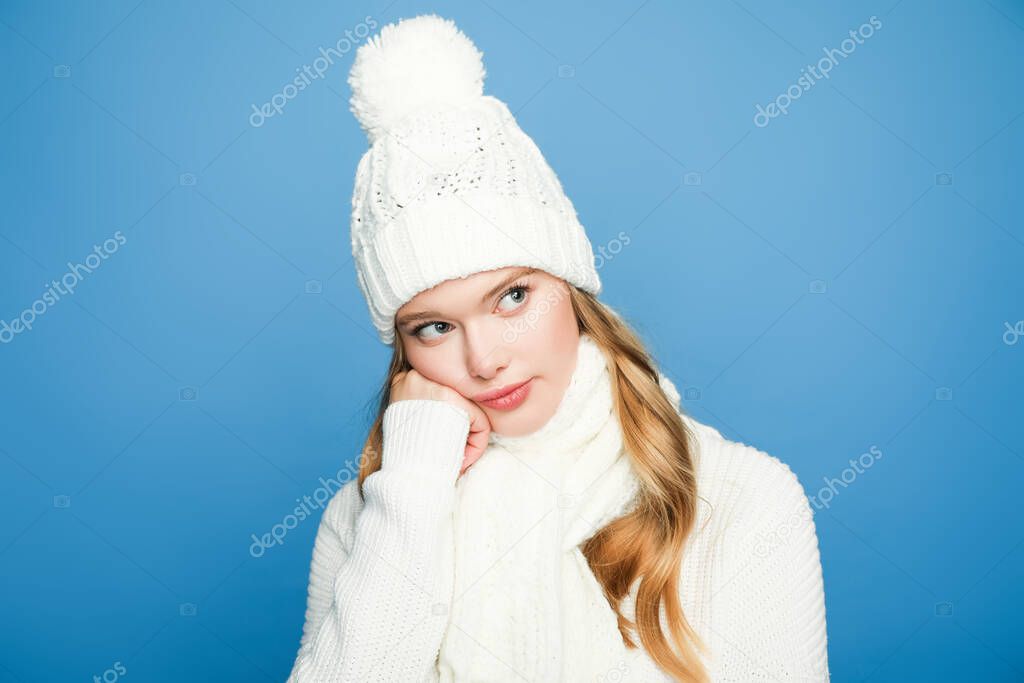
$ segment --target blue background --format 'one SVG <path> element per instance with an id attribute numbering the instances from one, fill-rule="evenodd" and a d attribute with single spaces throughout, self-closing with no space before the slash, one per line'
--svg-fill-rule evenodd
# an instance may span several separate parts
<path id="1" fill-rule="evenodd" d="M 872 446 L 883 455 L 816 511 L 826 590 L 830 664 L 834 681 L 1021 680 L 1024 526 L 1019 504 L 1024 477 L 1024 340 L 1006 331 L 1024 318 L 1024 48 L 1024 6 L 1020 1 L 750 2 L 467 2 L 287 3 L 247 1 L 5 2 L 0 9 L 0 199 L 0 320 L 12 321 L 75 263 L 120 229 L 127 242 L 23 332 L 0 346 L 3 399 L 0 426 L 0 681 L 114 680 L 119 662 L 128 681 L 283 681 L 297 652 L 318 510 L 258 558 L 249 553 L 253 535 L 268 532 L 360 449 L 389 353 L 373 331 L 349 257 L 348 218 L 354 169 L 367 141 L 348 109 L 350 52 L 260 127 L 248 115 L 369 15 L 379 25 L 428 11 L 454 19 L 485 53 L 486 91 L 506 101 L 559 175 L 596 249 L 625 232 L 630 243 L 602 266 L 603 298 L 638 328 L 697 418 L 789 462 L 812 497 Z M 753 115 L 874 14 L 883 26 L 778 117 L 759 127 Z"/>

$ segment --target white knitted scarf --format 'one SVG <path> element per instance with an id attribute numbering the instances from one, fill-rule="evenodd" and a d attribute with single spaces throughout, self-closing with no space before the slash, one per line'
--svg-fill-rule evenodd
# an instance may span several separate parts
<path id="1" fill-rule="evenodd" d="M 603 352 L 589 336 L 581 335 L 576 367 L 558 408 L 546 424 L 532 434 L 515 438 L 492 433 L 487 451 L 458 482 L 454 522 L 454 589 L 451 617 L 439 654 L 440 681 L 661 680 L 642 673 L 637 651 L 626 651 L 612 611 L 578 546 L 602 527 L 628 510 L 638 488 L 631 460 L 624 451 L 620 426 L 614 412 L 611 379 Z M 678 410 L 679 395 L 671 381 L 659 372 L 659 382 Z"/>

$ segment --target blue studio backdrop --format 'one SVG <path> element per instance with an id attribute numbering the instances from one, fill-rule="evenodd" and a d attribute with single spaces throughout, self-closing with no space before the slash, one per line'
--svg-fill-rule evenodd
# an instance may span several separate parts
<path id="1" fill-rule="evenodd" d="M 1016 0 L 816 2 L 426 2 L 414 1 L 278 3 L 267 0 L 32 2 L 0 2 L 0 200 L 0 495 L 0 681 L 284 681 L 299 646 L 313 538 L 327 498 L 342 484 L 365 437 L 389 354 L 374 332 L 352 268 L 348 220 L 355 167 L 368 142 L 348 108 L 347 77 L 359 39 L 400 18 L 432 11 L 453 19 L 485 53 L 485 91 L 506 101 L 560 177 L 599 256 L 604 299 L 638 328 L 695 417 L 790 464 L 813 502 L 824 573 L 831 672 L 835 681 L 1017 681 L 1024 677 L 1021 622 L 1024 522 L 1018 505 L 1024 481 L 1024 191 L 1024 4 Z"/>

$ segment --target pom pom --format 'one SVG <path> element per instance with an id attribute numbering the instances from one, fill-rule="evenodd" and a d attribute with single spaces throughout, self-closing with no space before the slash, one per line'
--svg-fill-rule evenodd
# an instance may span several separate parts
<path id="1" fill-rule="evenodd" d="M 433 14 L 427 14 L 401 20 L 396 24 L 387 24 L 358 49 L 348 80 L 353 92 L 350 102 L 350 109 L 367 135 L 371 144 L 390 127 L 415 110 L 430 104 L 449 103 L 482 95 L 485 72 L 481 53 L 469 38 L 458 29 L 453 21 Z"/>

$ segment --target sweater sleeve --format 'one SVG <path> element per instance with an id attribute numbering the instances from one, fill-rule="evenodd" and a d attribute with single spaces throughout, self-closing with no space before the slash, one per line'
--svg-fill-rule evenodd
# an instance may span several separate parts
<path id="1" fill-rule="evenodd" d="M 734 473 L 733 486 L 741 499 L 726 533 L 722 580 L 716 587 L 712 635 L 722 655 L 719 660 L 728 670 L 716 671 L 725 680 L 820 681 L 829 681 L 823 577 L 817 535 L 809 501 L 795 473 L 782 461 L 749 446 L 726 441 L 730 470 Z"/>
<path id="2" fill-rule="evenodd" d="M 470 423 L 467 412 L 443 401 L 417 399 L 394 402 L 387 408 L 383 417 L 382 467 L 363 481 L 364 500 L 360 508 L 356 482 L 349 482 L 334 497 L 323 515 L 314 543 L 305 621 L 299 649 L 287 683 L 437 681 L 436 662 L 447 621 L 453 586 L 453 512 L 456 480 L 461 466 Z"/>

